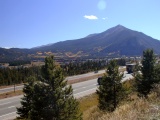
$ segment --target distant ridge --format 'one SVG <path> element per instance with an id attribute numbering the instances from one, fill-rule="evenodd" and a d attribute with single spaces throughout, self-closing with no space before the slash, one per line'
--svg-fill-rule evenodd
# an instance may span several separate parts
<path id="1" fill-rule="evenodd" d="M 153 37 L 148 36 L 143 33 L 131 30 L 121 25 L 117 25 L 117 26 L 111 28 L 101 33 L 92 34 L 84 38 L 73 40 L 69 40 L 61 42 L 56 43 L 46 47 L 41 47 L 38 49 L 35 50 L 41 51 L 45 51 L 60 52 L 64 53 L 65 52 L 70 52 L 74 54 L 80 51 L 86 55 L 93 55 L 104 56 L 112 54 L 123 55 L 142 55 L 143 50 L 150 48 L 154 50 L 156 52 L 154 53 L 160 54 L 160 41 L 152 38 Z"/>
<path id="2" fill-rule="evenodd" d="M 0 48 L 0 61 L 3 57 L 3 59 L 7 58 L 8 59 L 17 59 L 24 58 L 24 57 L 28 59 L 33 56 L 35 55 L 36 56 L 42 54 L 48 54 L 52 53 L 57 56 L 66 57 L 95 57 L 116 56 L 120 56 L 124 55 L 127 56 L 131 56 L 142 55 L 143 50 L 147 49 L 148 48 L 153 49 L 156 54 L 160 54 L 160 41 L 153 38 L 144 34 L 144 33 L 132 30 L 125 27 L 121 25 L 117 25 L 117 26 L 111 28 L 103 32 L 94 34 L 91 34 L 83 38 L 72 40 L 70 40 L 44 45 L 29 49 L 24 49 L 14 48 L 8 49 Z"/>

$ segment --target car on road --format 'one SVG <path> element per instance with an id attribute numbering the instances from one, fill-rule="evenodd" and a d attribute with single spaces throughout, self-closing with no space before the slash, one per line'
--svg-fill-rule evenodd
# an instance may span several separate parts
<path id="1" fill-rule="evenodd" d="M 102 81 L 102 77 L 98 77 L 97 81 L 98 85 L 101 85 Z"/>

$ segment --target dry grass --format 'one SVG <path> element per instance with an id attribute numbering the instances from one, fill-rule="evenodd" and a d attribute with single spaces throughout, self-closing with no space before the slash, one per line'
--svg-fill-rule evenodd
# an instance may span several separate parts
<path id="1" fill-rule="evenodd" d="M 123 105 L 118 108 L 112 113 L 107 113 L 103 115 L 98 119 L 96 120 L 151 120 L 156 119 L 154 120 L 160 119 L 160 105 L 156 104 L 154 103 L 156 102 L 145 100 L 147 99 L 141 99 L 139 98 L 129 103 L 127 103 Z"/>
<path id="2" fill-rule="evenodd" d="M 128 101 L 124 101 L 123 104 L 118 107 L 114 112 L 110 113 L 100 111 L 97 106 L 98 104 L 98 98 L 95 93 L 91 96 L 86 97 L 81 100 L 83 101 L 80 101 L 80 106 L 81 110 L 83 113 L 83 120 L 160 120 L 160 85 L 155 89 L 153 91 L 149 96 L 148 99 L 137 98 L 136 93 L 135 93 L 131 95 L 130 96 L 127 100 Z"/>
<path id="3" fill-rule="evenodd" d="M 5 86 L 0 86 L 0 89 L 12 87 L 15 85 L 3 85 Z M 20 84 L 16 84 L 16 86 L 24 85 L 22 84 L 24 83 Z"/>
<path id="4" fill-rule="evenodd" d="M 80 110 L 83 114 L 83 120 L 88 120 L 89 118 L 90 112 L 96 108 L 98 104 L 98 96 L 95 94 L 91 94 L 91 95 L 84 97 L 83 97 L 77 100 L 80 102 Z"/>
<path id="5" fill-rule="evenodd" d="M 21 95 L 23 94 L 23 91 L 21 90 L 16 91 L 14 93 L 14 91 L 0 94 L 0 99 L 11 97 Z"/>
<path id="6" fill-rule="evenodd" d="M 98 102 L 98 96 L 96 94 L 92 94 L 87 96 L 86 96 L 79 99 L 78 100 L 80 103 L 80 111 L 83 111 L 81 112 L 88 110 L 88 108 L 95 106 L 97 106 Z"/>

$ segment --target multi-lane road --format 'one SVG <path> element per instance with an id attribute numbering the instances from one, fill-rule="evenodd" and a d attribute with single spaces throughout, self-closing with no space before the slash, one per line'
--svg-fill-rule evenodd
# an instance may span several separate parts
<path id="1" fill-rule="evenodd" d="M 69 80 L 74 80 L 88 77 L 96 75 L 99 75 L 105 73 L 105 70 L 101 70 L 99 71 L 97 72 L 99 73 L 91 72 L 84 74 L 72 76 L 66 77 L 66 80 L 71 81 Z M 11 87 L 0 89 L 0 94 L 12 91 L 14 91 L 14 86 Z M 16 84 L 15 89 L 16 90 L 22 90 L 23 89 L 23 85 L 22 85 L 17 86 Z M 124 66 L 122 66 L 118 69 L 121 69 L 122 67 L 122 69 L 126 67 Z"/>
<path id="2" fill-rule="evenodd" d="M 13 97 L 0 100 L 0 120 L 7 120 L 13 118 L 15 118 L 17 116 L 16 111 L 16 107 L 19 107 L 20 105 L 20 101 L 21 99 L 19 98 L 22 98 L 22 95 L 14 97 Z M 77 98 L 82 97 L 84 96 L 95 92 L 97 88 L 97 79 L 93 79 L 91 80 L 79 83 L 73 84 L 72 85 L 73 91 L 73 95 Z"/>
<path id="3" fill-rule="evenodd" d="M 17 116 L 16 111 L 16 107 L 19 107 L 20 105 L 20 101 L 22 97 L 22 95 L 18 96 L 9 98 L 1 99 L 0 102 L 0 120 L 9 120 L 15 118 Z M 74 97 L 79 98 L 84 96 L 95 92 L 97 88 L 97 79 L 93 79 L 91 80 L 90 80 L 83 82 L 72 84 L 73 92 Z M 85 77 L 94 75 L 95 73 L 91 72 L 93 73 L 89 73 L 89 75 L 85 74 L 84 75 L 84 76 L 83 75 L 73 76 L 73 78 L 69 77 L 68 76 L 68 80 L 77 79 L 79 79 L 80 78 L 85 76 Z M 129 74 L 126 73 L 128 72 L 124 72 L 124 76 L 122 80 L 122 82 L 123 82 L 129 79 L 133 78 L 133 76 Z M 12 88 L 9 88 L 1 89 L 0 92 L 4 92 L 8 91 L 13 90 L 13 86 Z M 24 87 L 22 86 L 20 86 L 15 88 L 19 89 L 21 89 Z M 98 73 L 100 74 L 105 72 L 104 69 L 103 71 L 99 71 Z"/>
<path id="4" fill-rule="evenodd" d="M 102 70 L 98 71 L 98 73 L 92 72 L 91 72 L 84 74 L 72 76 L 66 77 L 66 80 L 71 81 L 69 80 L 74 80 L 83 78 L 92 76 L 105 73 L 105 70 Z M 0 89 L 0 94 L 12 91 L 14 91 L 14 86 L 11 87 Z M 23 85 L 18 85 L 20 86 L 15 86 L 15 90 L 22 90 L 23 89 Z"/>

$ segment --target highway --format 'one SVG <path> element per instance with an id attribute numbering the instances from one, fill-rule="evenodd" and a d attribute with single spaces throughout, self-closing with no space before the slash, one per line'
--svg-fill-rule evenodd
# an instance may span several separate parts
<path id="1" fill-rule="evenodd" d="M 66 80 L 71 81 L 69 80 L 74 80 L 83 78 L 92 76 L 101 74 L 105 73 L 105 70 L 99 70 L 98 73 L 92 72 L 87 73 L 85 74 L 77 75 L 66 77 Z M 11 87 L 0 89 L 0 94 L 12 91 L 14 91 L 14 86 Z M 18 85 L 20 86 L 15 86 L 15 90 L 22 90 L 23 89 L 23 85 Z M 121 69 L 125 68 L 125 66 L 122 66 L 118 69 L 120 69 L 123 68 Z"/>
<path id="2" fill-rule="evenodd" d="M 19 107 L 20 105 L 20 98 L 23 96 L 22 95 L 18 96 L 9 98 L 1 99 L 0 102 L 0 120 L 9 120 L 15 118 L 17 116 L 16 111 L 16 107 Z M 73 92 L 74 97 L 78 98 L 91 94 L 95 92 L 97 88 L 97 79 L 93 79 L 91 80 L 90 80 L 83 82 L 72 84 Z M 133 78 L 133 76 L 129 74 L 128 75 L 126 71 L 124 75 L 125 76 L 122 80 L 122 82 L 123 82 L 129 79 Z"/>
<path id="3" fill-rule="evenodd" d="M 82 78 L 86 77 L 90 77 L 91 76 L 105 73 L 105 70 L 99 70 L 98 73 L 92 72 L 91 72 L 84 74 L 72 76 L 67 77 L 66 80 L 73 80 Z"/>
<path id="4" fill-rule="evenodd" d="M 7 120 L 15 118 L 17 114 L 16 113 L 16 107 L 19 107 L 20 105 L 20 98 L 23 96 L 22 95 L 18 96 L 9 98 L 1 99 L 0 102 L 0 120 Z M 94 80 L 91 80 L 79 83 L 76 83 L 72 85 L 73 91 L 73 95 L 77 98 L 82 97 L 84 96 L 95 92 L 97 88 L 97 79 L 92 79 Z"/>
<path id="5" fill-rule="evenodd" d="M 14 86 L 10 87 L 8 87 L 6 88 L 0 89 L 0 94 L 9 92 L 14 91 Z M 23 85 L 18 85 L 20 86 L 15 86 L 15 90 L 17 91 L 18 90 L 22 90 L 23 89 Z"/>
<path id="6" fill-rule="evenodd" d="M 84 74 L 72 76 L 66 77 L 66 80 L 71 81 L 69 80 L 74 80 L 83 78 L 88 77 L 95 75 L 101 74 L 105 73 L 105 70 L 101 70 L 99 71 L 98 72 L 98 73 L 91 72 Z M 14 86 L 11 87 L 0 89 L 0 94 L 12 91 L 14 91 Z M 15 90 L 22 90 L 23 89 L 23 85 L 18 85 L 20 86 L 15 86 Z"/>
<path id="7" fill-rule="evenodd" d="M 0 102 L 0 120 L 9 120 L 15 118 L 17 116 L 16 111 L 16 107 L 19 107 L 20 105 L 20 98 L 22 98 L 22 95 L 18 96 L 17 96 L 9 98 L 1 99 Z M 95 92 L 97 88 L 97 79 L 93 79 L 91 80 L 90 80 L 83 82 L 72 84 L 73 92 L 74 97 L 78 98 L 82 97 L 86 95 L 88 95 Z M 105 72 L 105 70 L 102 70 L 97 73 L 91 72 L 87 74 L 80 75 L 68 77 L 65 79 L 69 80 L 73 80 L 85 77 L 92 76 L 96 74 L 101 74 Z M 133 76 L 129 74 L 126 73 L 128 72 L 124 72 L 124 76 L 122 82 L 123 82 L 129 79 L 133 78 Z M 0 94 L 3 93 L 10 91 L 13 91 L 14 89 L 14 87 L 10 87 L 8 88 L 0 89 Z M 16 90 L 21 90 L 23 89 L 23 85 L 19 86 L 16 86 Z"/>

